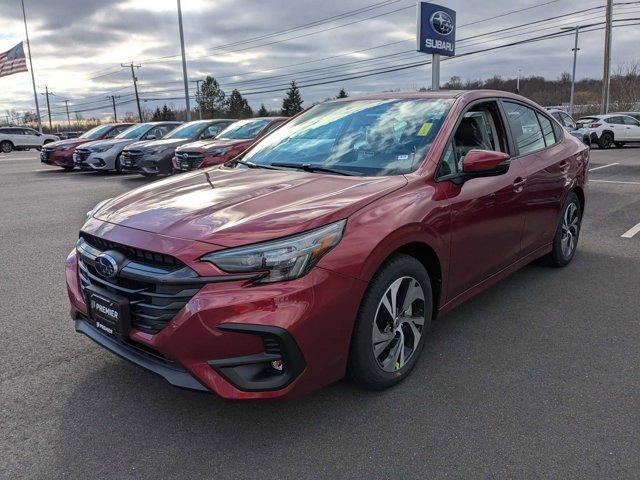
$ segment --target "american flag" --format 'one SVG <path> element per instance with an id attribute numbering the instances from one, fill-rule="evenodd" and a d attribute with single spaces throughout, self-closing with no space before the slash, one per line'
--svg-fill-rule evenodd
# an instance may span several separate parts
<path id="1" fill-rule="evenodd" d="M 26 65 L 26 59 L 22 42 L 7 51 L 0 53 L 0 77 L 11 75 L 17 73 L 28 71 Z"/>

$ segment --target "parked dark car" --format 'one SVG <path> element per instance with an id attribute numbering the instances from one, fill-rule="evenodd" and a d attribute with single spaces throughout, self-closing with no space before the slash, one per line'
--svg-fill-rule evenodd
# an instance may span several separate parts
<path id="1" fill-rule="evenodd" d="M 213 392 L 225 398 L 242 400 L 288 398 L 312 391 L 346 376 L 368 389 L 386 389 L 407 377 L 421 355 L 434 356 L 428 341 L 431 321 L 539 257 L 554 268 L 569 265 L 576 252 L 585 202 L 589 148 L 567 133 L 542 107 L 518 95 L 496 91 L 443 92 L 391 93 L 321 103 L 292 119 L 224 166 L 176 176 L 99 203 L 88 215 L 76 245 L 66 261 L 66 280 L 76 329 L 109 350 L 164 377 L 174 385 Z"/>
<path id="2" fill-rule="evenodd" d="M 206 140 L 215 138 L 219 133 L 236 120 L 217 119 L 215 120 L 202 120 L 190 122 L 182 125 L 170 132 L 161 139 L 139 143 L 131 144 L 123 149 L 121 163 L 123 172 L 136 172 L 146 176 L 154 176 L 160 174 L 172 174 L 172 160 L 176 147 L 197 140 Z"/>
<path id="3" fill-rule="evenodd" d="M 212 140 L 207 140 L 185 144 L 177 149 L 173 161 L 174 172 L 181 172 L 218 165 L 224 163 L 238 155 L 248 148 L 256 141 L 279 126 L 289 118 L 286 117 L 259 117 L 234 123 Z"/>

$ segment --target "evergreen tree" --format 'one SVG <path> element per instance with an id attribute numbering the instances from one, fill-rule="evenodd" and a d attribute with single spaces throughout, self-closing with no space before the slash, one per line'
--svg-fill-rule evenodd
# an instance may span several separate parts
<path id="1" fill-rule="evenodd" d="M 348 93 L 346 92 L 344 88 L 341 88 L 339 92 L 337 97 L 335 97 L 339 99 L 342 98 L 346 98 L 348 97 Z"/>
<path id="2" fill-rule="evenodd" d="M 244 99 L 238 90 L 234 89 L 228 99 L 227 108 L 227 115 L 231 118 L 248 118 L 253 116 L 253 112 L 246 99 Z"/>
<path id="3" fill-rule="evenodd" d="M 176 119 L 176 115 L 174 111 L 165 104 L 163 107 L 162 112 L 162 120 L 174 120 Z"/>
<path id="4" fill-rule="evenodd" d="M 257 116 L 260 117 L 265 117 L 269 116 L 269 112 L 264 105 L 265 104 L 261 104 L 261 106 L 257 113 Z"/>
<path id="5" fill-rule="evenodd" d="M 299 88 L 297 86 L 295 81 L 292 81 L 289 89 L 283 101 L 281 113 L 286 116 L 291 116 L 296 114 L 302 111 L 302 105 L 303 101 L 301 97 Z"/>
<path id="6" fill-rule="evenodd" d="M 215 78 L 211 76 L 207 76 L 200 86 L 200 89 L 196 96 L 197 107 L 202 113 L 202 118 L 217 118 L 223 116 L 226 110 L 226 102 L 225 95 Z"/>
<path id="7" fill-rule="evenodd" d="M 159 107 L 158 106 L 152 116 L 151 120 L 154 121 L 160 121 L 162 118 L 162 113 Z"/>

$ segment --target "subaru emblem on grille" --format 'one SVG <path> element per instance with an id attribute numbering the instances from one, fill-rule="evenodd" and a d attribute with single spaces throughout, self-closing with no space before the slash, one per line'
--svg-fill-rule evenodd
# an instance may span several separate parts
<path id="1" fill-rule="evenodd" d="M 97 256 L 94 262 L 94 266 L 97 272 L 102 276 L 106 278 L 111 278 L 115 277 L 118 272 L 118 265 L 115 259 L 111 256 L 103 253 Z"/>

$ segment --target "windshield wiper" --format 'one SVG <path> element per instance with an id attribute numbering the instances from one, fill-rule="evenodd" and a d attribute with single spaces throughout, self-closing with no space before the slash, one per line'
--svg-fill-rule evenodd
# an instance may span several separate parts
<path id="1" fill-rule="evenodd" d="M 355 176 L 360 175 L 356 172 L 346 170 L 334 169 L 316 165 L 279 162 L 269 164 L 273 167 L 293 168 L 303 170 L 309 172 L 323 172 L 330 173 L 347 176 Z"/>
<path id="2" fill-rule="evenodd" d="M 232 162 L 239 163 L 246 166 L 251 169 L 258 168 L 274 170 L 280 170 L 277 168 L 265 165 L 256 164 L 256 163 L 249 162 L 239 159 L 234 159 L 236 160 L 232 160 Z"/>

